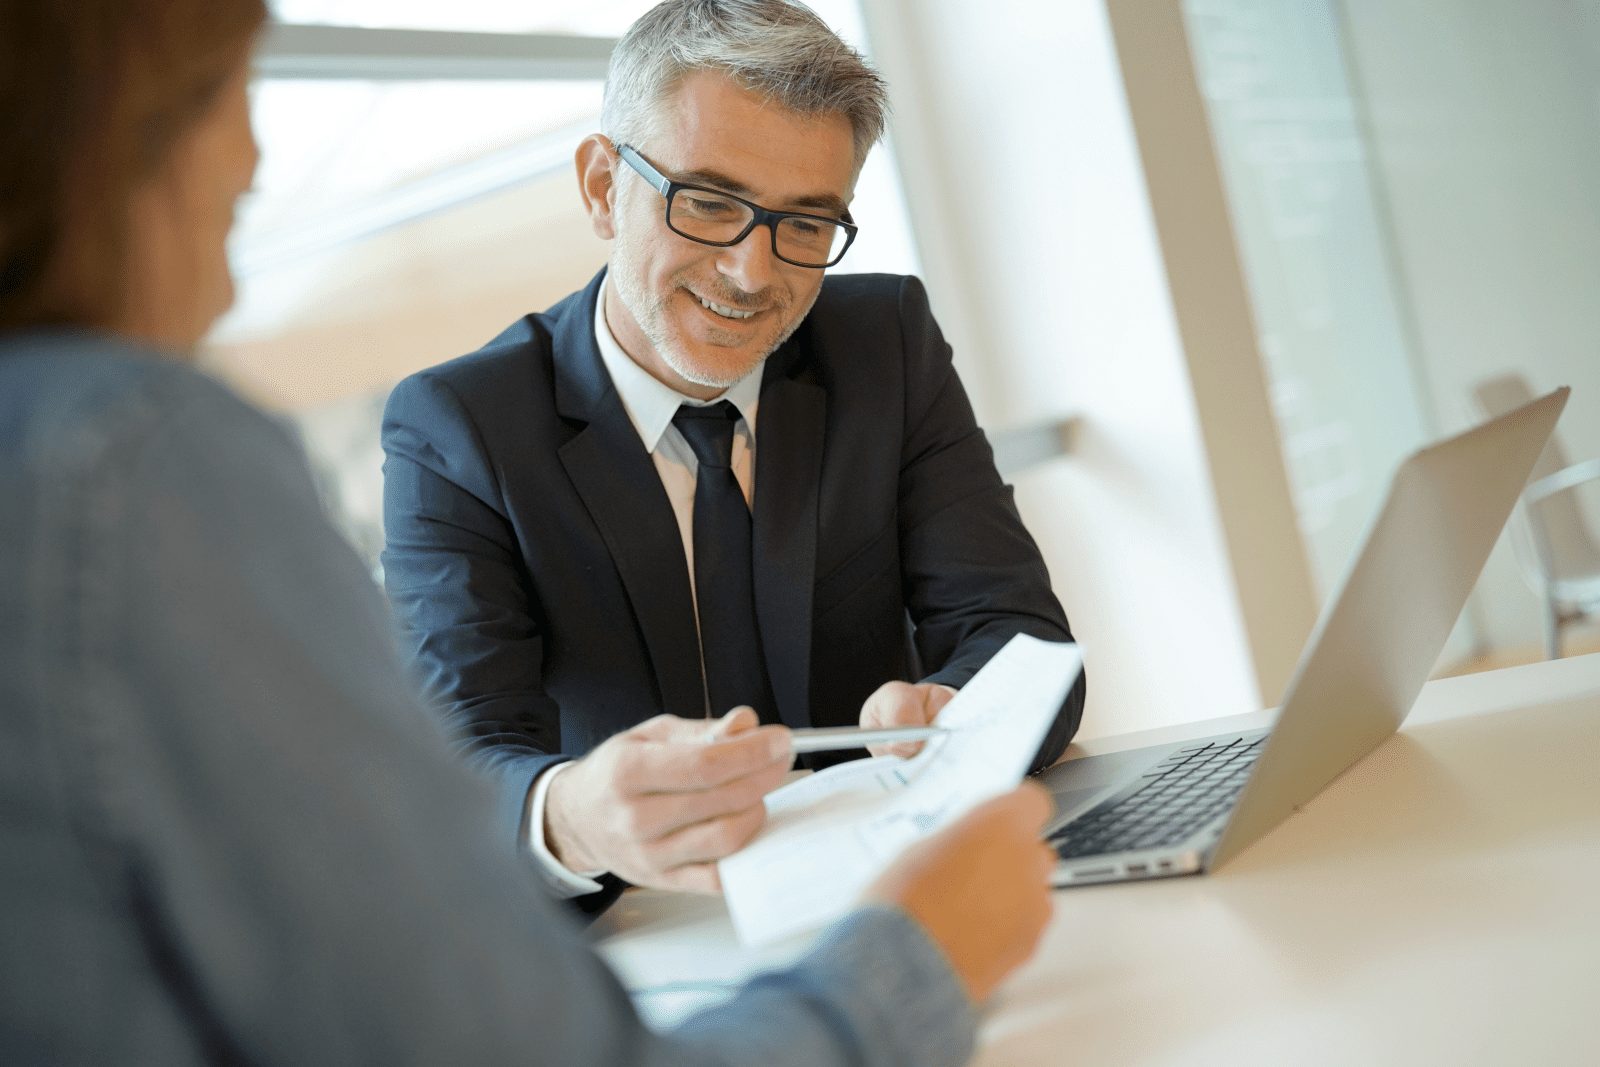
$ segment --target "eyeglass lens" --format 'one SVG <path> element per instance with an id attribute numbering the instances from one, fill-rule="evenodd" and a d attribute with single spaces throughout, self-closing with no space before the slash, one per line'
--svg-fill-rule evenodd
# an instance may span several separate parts
<path id="1" fill-rule="evenodd" d="M 696 188 L 681 188 L 676 190 L 669 207 L 668 220 L 672 229 L 687 237 L 717 243 L 732 242 L 750 223 L 753 213 L 747 205 L 737 200 Z M 802 266 L 825 266 L 837 257 L 846 244 L 848 233 L 843 227 L 818 219 L 786 216 L 775 228 L 776 249 L 780 257 Z"/>

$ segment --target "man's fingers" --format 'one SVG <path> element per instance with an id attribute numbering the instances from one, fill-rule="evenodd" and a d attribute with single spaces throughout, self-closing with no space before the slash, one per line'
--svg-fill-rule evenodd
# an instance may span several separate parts
<path id="1" fill-rule="evenodd" d="M 786 727 L 773 725 L 751 729 L 714 743 L 671 741 L 639 741 L 619 758 L 623 791 L 632 793 L 671 792 L 710 789 L 781 763 L 785 770 L 792 758 L 790 735 Z"/>
<path id="2" fill-rule="evenodd" d="M 758 714 L 749 706 L 741 705 L 730 710 L 719 719 L 713 721 L 706 735 L 708 741 L 719 741 L 757 728 L 760 724 Z"/>
<path id="3" fill-rule="evenodd" d="M 859 720 L 862 728 L 926 725 L 930 717 L 925 710 L 925 687 L 911 685 L 905 682 L 891 681 L 879 687 L 863 705 Z M 921 750 L 922 742 L 869 745 L 868 752 L 873 756 L 894 755 L 910 758 Z"/>
<path id="4" fill-rule="evenodd" d="M 709 895 L 719 895 L 722 891 L 719 872 L 715 863 L 696 863 L 682 866 L 662 873 L 654 880 L 653 887 L 685 892 L 691 892 Z"/>
<path id="5" fill-rule="evenodd" d="M 759 830 L 765 819 L 765 808 L 759 803 L 748 809 L 692 825 L 638 848 L 630 862 L 615 868 L 617 873 L 635 885 L 716 894 L 721 891 L 720 879 L 715 868 L 716 861 L 741 849 Z"/>
<path id="6" fill-rule="evenodd" d="M 764 771 L 759 771 L 713 789 L 669 793 L 661 792 L 637 796 L 630 799 L 627 808 L 630 817 L 628 831 L 633 838 L 642 842 L 651 842 L 694 824 L 759 807 L 764 796 L 779 785 L 786 773 L 786 764 L 777 764 Z"/>
<path id="7" fill-rule="evenodd" d="M 895 681 L 880 686 L 863 705 L 859 721 L 862 728 L 877 728 L 901 726 L 919 726 L 932 723 L 954 694 L 944 686 L 930 683 L 911 684 Z M 924 748 L 921 742 L 901 742 L 890 745 L 867 746 L 873 756 L 894 755 L 910 759 Z"/>
<path id="8" fill-rule="evenodd" d="M 672 752 L 658 750 L 652 753 L 654 767 L 664 774 L 658 787 L 669 790 L 688 789 L 710 789 L 776 766 L 786 771 L 792 763 L 792 741 L 787 726 L 772 725 L 759 727 L 692 751 L 686 761 L 682 749 Z M 675 773 L 666 761 L 678 761 L 683 774 Z"/>
<path id="9" fill-rule="evenodd" d="M 630 740 L 688 744 L 708 744 L 745 732 L 759 726 L 759 719 L 753 709 L 743 705 L 730 710 L 719 718 L 711 719 L 700 718 L 686 719 L 668 714 L 658 715 L 628 730 L 622 735 Z"/>
<path id="10" fill-rule="evenodd" d="M 687 826 L 650 843 L 643 849 L 655 868 L 668 871 L 687 865 L 712 863 L 739 850 L 751 840 L 764 824 L 766 812 L 763 805 L 758 803 L 750 808 Z"/>
<path id="11" fill-rule="evenodd" d="M 892 681 L 882 685 L 870 695 L 863 705 L 859 720 L 861 727 L 882 727 L 908 725 L 924 725 L 927 721 L 924 709 L 924 694 L 916 687 L 904 682 Z"/>

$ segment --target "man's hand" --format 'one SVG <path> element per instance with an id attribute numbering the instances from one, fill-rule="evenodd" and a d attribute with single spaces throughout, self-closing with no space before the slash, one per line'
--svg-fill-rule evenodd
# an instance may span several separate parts
<path id="1" fill-rule="evenodd" d="M 545 840 L 556 857 L 572 871 L 607 870 L 637 885 L 711 893 L 721 891 L 715 862 L 745 845 L 765 822 L 764 796 L 782 782 L 793 761 L 787 727 L 759 726 L 755 712 L 741 706 L 718 720 L 686 720 L 663 714 L 608 739 L 551 782 L 545 808 Z"/>
<path id="2" fill-rule="evenodd" d="M 879 728 L 895 726 L 920 726 L 929 724 L 943 707 L 953 698 L 954 692 L 947 687 L 933 683 L 912 684 L 900 681 L 891 681 L 879 687 L 863 704 L 859 721 L 862 728 Z M 867 746 L 873 756 L 892 754 L 908 758 L 917 754 L 923 746 L 923 742 L 901 742 L 896 744 Z"/>
<path id="3" fill-rule="evenodd" d="M 863 900 L 894 902 L 917 919 L 941 948 L 964 983 L 974 1005 L 984 1003 L 1001 980 L 1031 956 L 1052 912 L 1048 877 L 1057 857 L 1039 836 L 1054 807 L 1047 791 L 1029 782 L 1015 791 L 981 805 L 945 830 L 910 849 L 865 892 Z"/>

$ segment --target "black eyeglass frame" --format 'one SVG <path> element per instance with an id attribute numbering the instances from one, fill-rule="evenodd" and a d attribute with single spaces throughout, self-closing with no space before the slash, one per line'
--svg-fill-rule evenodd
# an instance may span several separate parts
<path id="1" fill-rule="evenodd" d="M 786 263 L 809 269 L 825 269 L 838 264 L 856 238 L 859 227 L 851 220 L 847 211 L 841 219 L 796 212 L 776 212 L 721 190 L 671 180 L 629 145 L 617 143 L 614 148 L 618 156 L 663 196 L 665 222 L 672 232 L 689 240 L 713 247 L 730 247 L 740 244 L 757 226 L 768 226 L 774 256 Z M 744 205 L 752 211 L 752 219 L 736 238 L 728 241 L 712 241 L 685 233 L 671 224 L 671 205 L 676 192 L 690 189 L 729 199 Z M 783 255 L 777 247 L 777 225 L 786 218 L 800 218 L 842 227 L 846 233 L 845 244 L 833 258 L 822 264 L 800 263 Z"/>

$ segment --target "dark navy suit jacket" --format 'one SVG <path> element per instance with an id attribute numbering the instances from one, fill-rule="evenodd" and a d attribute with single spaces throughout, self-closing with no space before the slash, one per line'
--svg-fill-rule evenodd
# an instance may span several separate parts
<path id="1" fill-rule="evenodd" d="M 467 747 L 499 780 L 507 829 L 519 826 L 530 783 L 550 763 L 589 751 L 607 737 L 662 712 L 693 718 L 706 714 L 696 625 L 681 533 L 657 472 L 604 369 L 593 334 L 593 314 L 604 274 L 545 313 L 523 318 L 479 351 L 415 375 L 395 388 L 384 413 L 386 577 L 406 656 Z M 867 696 L 886 680 L 924 679 L 960 687 L 1017 632 L 1062 642 L 1071 635 L 1040 556 L 996 470 L 918 280 L 895 275 L 830 276 L 801 328 L 766 361 L 760 396 L 753 511 L 754 583 L 762 642 L 781 718 L 791 726 L 853 725 Z M 1034 762 L 1040 768 L 1059 758 L 1078 724 L 1084 697 L 1079 681 Z M 825 754 L 813 767 L 863 753 Z"/>

